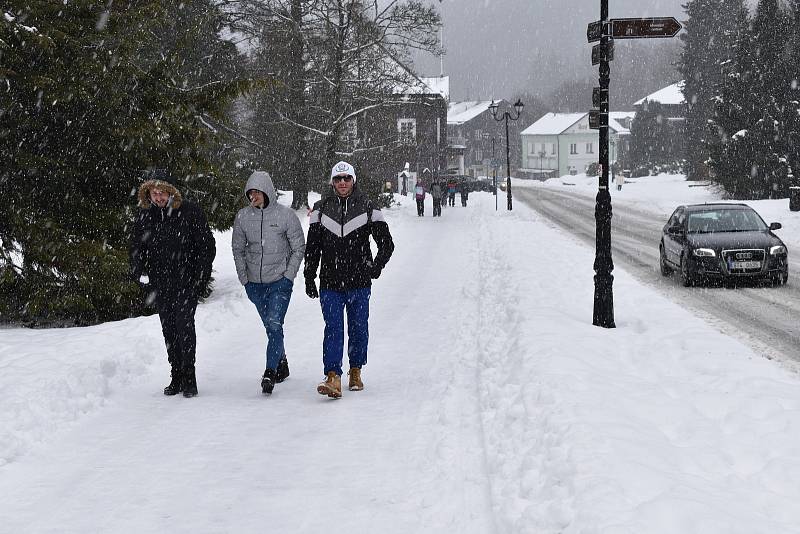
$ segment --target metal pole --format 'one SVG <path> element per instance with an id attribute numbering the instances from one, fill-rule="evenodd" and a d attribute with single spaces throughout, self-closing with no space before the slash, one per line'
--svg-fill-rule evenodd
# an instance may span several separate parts
<path id="1" fill-rule="evenodd" d="M 509 125 L 508 127 L 509 117 L 510 117 L 508 112 L 504 112 L 505 124 L 506 148 L 507 172 L 507 208 L 510 212 L 512 209 L 512 193 L 511 189 L 510 166 L 510 158 L 509 135 Z"/>
<path id="2" fill-rule="evenodd" d="M 611 251 L 611 229 L 612 209 L 609 188 L 609 129 L 608 124 L 609 104 L 610 68 L 606 53 L 602 55 L 599 68 L 599 78 L 601 97 L 599 112 L 600 123 L 599 134 L 601 172 L 596 200 L 596 255 L 594 264 L 595 282 L 593 325 L 608 328 L 615 328 L 613 305 L 613 263 Z M 601 6 L 600 20 L 603 30 L 600 42 L 601 47 L 607 47 L 610 41 L 608 33 L 609 7 L 609 0 L 600 0 Z"/>
<path id="3" fill-rule="evenodd" d="M 498 211 L 498 203 L 497 184 L 497 180 L 496 167 L 497 167 L 495 159 L 495 139 L 493 136 L 492 141 L 492 156 L 493 178 L 493 193 L 495 197 L 496 211 Z"/>

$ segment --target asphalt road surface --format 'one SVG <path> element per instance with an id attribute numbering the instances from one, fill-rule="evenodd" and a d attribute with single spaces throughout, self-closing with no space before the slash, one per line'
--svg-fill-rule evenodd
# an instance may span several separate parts
<path id="1" fill-rule="evenodd" d="M 683 287 L 676 273 L 669 277 L 662 277 L 659 268 L 659 244 L 662 228 L 669 214 L 652 213 L 623 205 L 613 205 L 612 232 L 612 254 L 615 268 L 622 268 L 640 281 L 654 288 L 675 302 L 690 309 L 724 332 L 742 340 L 766 357 L 800 363 L 800 279 L 800 274 L 790 263 L 789 280 L 785 286 L 753 285 L 746 287 L 728 287 L 721 285 L 706 287 Z M 564 191 L 541 188 L 520 188 L 514 190 L 515 200 L 525 203 L 554 224 L 595 248 L 595 200 Z"/>

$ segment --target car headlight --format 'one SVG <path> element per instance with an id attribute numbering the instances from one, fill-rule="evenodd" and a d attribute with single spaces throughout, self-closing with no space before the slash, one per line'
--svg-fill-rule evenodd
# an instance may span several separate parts
<path id="1" fill-rule="evenodd" d="M 701 257 L 715 257 L 716 255 L 715 251 L 713 249 L 703 248 L 698 248 L 693 250 L 693 252 L 694 256 Z"/>
<path id="2" fill-rule="evenodd" d="M 787 252 L 786 247 L 782 245 L 778 245 L 776 246 L 772 246 L 770 249 L 770 255 L 779 255 L 786 254 Z"/>

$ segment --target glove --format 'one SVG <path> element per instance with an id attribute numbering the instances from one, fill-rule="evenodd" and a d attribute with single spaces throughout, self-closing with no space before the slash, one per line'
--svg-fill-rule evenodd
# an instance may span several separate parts
<path id="1" fill-rule="evenodd" d="M 309 297 L 313 299 L 315 298 L 319 298 L 319 295 L 315 281 L 313 278 L 306 278 L 305 281 L 306 289 L 306 293 Z"/>
<path id="2" fill-rule="evenodd" d="M 378 279 L 383 269 L 376 265 L 372 265 L 369 271 L 369 272 L 371 279 Z"/>

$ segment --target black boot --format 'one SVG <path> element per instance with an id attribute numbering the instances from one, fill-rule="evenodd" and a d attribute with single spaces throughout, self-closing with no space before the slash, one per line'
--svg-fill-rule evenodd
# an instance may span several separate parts
<path id="1" fill-rule="evenodd" d="M 277 367 L 276 374 L 276 382 L 279 383 L 283 382 L 290 375 L 288 363 L 285 353 L 279 362 Z"/>
<path id="2" fill-rule="evenodd" d="M 265 395 L 271 395 L 276 381 L 276 371 L 269 368 L 268 367 L 265 371 L 261 382 L 262 392 Z"/>
<path id="3" fill-rule="evenodd" d="M 171 371 L 171 381 L 169 385 L 165 387 L 163 393 L 168 396 L 173 396 L 181 392 L 183 389 L 182 383 L 183 377 L 180 369 L 173 367 Z"/>
<path id="4" fill-rule="evenodd" d="M 196 380 L 194 367 L 184 369 L 183 376 L 182 386 L 183 392 L 183 396 L 188 398 L 196 396 L 198 393 L 197 384 Z"/>

